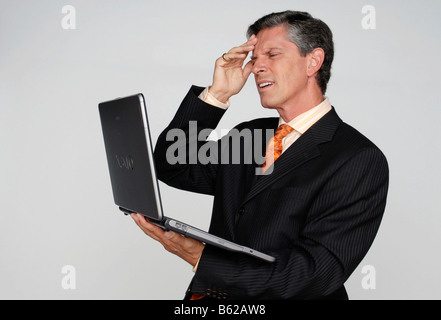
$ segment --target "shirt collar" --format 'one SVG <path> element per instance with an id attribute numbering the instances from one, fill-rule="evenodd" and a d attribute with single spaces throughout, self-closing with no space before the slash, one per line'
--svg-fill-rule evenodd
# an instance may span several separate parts
<path id="1" fill-rule="evenodd" d="M 280 116 L 279 121 L 279 126 L 282 124 L 287 124 L 293 128 L 300 133 L 303 134 L 314 124 L 322 117 L 328 112 L 332 109 L 329 98 L 325 97 L 325 100 L 318 105 L 307 111 L 299 115 L 288 123 L 286 123 Z"/>

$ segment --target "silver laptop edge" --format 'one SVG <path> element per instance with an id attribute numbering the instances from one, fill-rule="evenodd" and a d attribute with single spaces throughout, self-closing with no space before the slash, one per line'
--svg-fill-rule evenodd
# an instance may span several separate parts
<path id="1" fill-rule="evenodd" d="M 229 251 L 245 253 L 254 257 L 258 257 L 263 260 L 269 262 L 274 262 L 275 258 L 261 252 L 254 250 L 242 245 L 239 245 L 206 232 L 171 218 L 166 218 L 165 224 L 166 228 L 172 230 L 181 234 L 195 239 L 203 242 L 209 244 L 220 247 Z"/>
<path id="2" fill-rule="evenodd" d="M 155 168 L 154 158 L 153 153 L 153 146 L 152 144 L 150 130 L 148 122 L 145 100 L 142 94 L 137 94 L 140 101 L 140 105 L 145 132 L 146 139 L 147 143 L 147 149 L 150 164 L 150 168 Z M 152 178 L 154 182 L 154 188 L 156 203 L 159 213 L 161 221 L 164 217 L 162 204 L 159 189 L 159 183 L 156 174 L 156 169 L 151 170 Z"/>

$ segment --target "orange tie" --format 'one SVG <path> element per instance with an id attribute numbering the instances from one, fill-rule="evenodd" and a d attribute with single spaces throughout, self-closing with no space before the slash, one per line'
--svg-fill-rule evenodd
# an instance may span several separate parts
<path id="1" fill-rule="evenodd" d="M 294 130 L 292 127 L 286 124 L 281 124 L 278 128 L 275 133 L 274 137 L 272 138 L 268 144 L 265 155 L 265 162 L 262 167 L 262 174 L 281 156 L 283 148 L 282 142 L 283 138 Z"/>

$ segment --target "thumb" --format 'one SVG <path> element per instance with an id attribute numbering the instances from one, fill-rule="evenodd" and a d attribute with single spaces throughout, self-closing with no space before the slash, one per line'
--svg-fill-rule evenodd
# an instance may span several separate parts
<path id="1" fill-rule="evenodd" d="M 176 233 L 172 231 L 168 231 L 166 232 L 165 232 L 163 236 L 165 236 L 163 237 L 169 240 L 172 239 L 175 235 Z"/>

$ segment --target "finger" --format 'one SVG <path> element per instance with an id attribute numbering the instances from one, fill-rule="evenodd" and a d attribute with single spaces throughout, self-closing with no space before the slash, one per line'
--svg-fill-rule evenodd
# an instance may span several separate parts
<path id="1" fill-rule="evenodd" d="M 234 59 L 245 59 L 249 52 L 253 50 L 257 42 L 257 39 L 255 35 L 252 35 L 248 41 L 241 45 L 233 48 L 222 56 L 222 57 L 224 61 L 228 61 Z"/>
<path id="2" fill-rule="evenodd" d="M 230 62 L 234 62 L 241 61 L 241 62 L 246 59 L 247 55 L 248 54 L 242 53 L 233 53 L 229 52 L 222 55 L 221 60 L 222 58 L 223 62 L 229 63 Z"/>
<path id="3" fill-rule="evenodd" d="M 257 43 L 257 38 L 250 38 L 248 41 L 241 45 L 233 48 L 228 52 L 236 52 L 234 53 L 247 52 L 252 51 Z"/>
<path id="4" fill-rule="evenodd" d="M 183 257 L 195 251 L 195 248 L 200 248 L 201 242 L 197 240 L 186 237 L 172 231 L 167 231 L 169 232 L 164 232 L 163 237 L 161 242 L 165 249 L 173 253 Z"/>
<path id="5" fill-rule="evenodd" d="M 172 253 L 180 256 L 185 255 L 186 250 L 186 244 L 187 238 L 179 236 L 178 235 L 178 234 L 172 231 L 166 231 L 168 232 L 164 232 L 162 236 L 159 240 L 166 250 Z"/>
<path id="6" fill-rule="evenodd" d="M 140 223 L 143 228 L 147 230 L 151 233 L 158 237 L 162 237 L 164 232 L 165 232 L 163 229 L 158 226 L 154 225 L 151 221 L 143 216 L 141 216 L 140 219 Z"/>
<path id="7" fill-rule="evenodd" d="M 249 61 L 248 62 L 243 69 L 243 75 L 244 79 L 247 79 L 250 75 L 252 71 L 254 63 L 255 62 L 251 60 Z"/>
<path id="8" fill-rule="evenodd" d="M 237 47 L 231 49 L 228 53 L 243 53 L 248 54 L 249 52 L 254 50 L 255 46 L 254 44 L 248 45 L 244 44 L 244 45 Z"/>
<path id="9" fill-rule="evenodd" d="M 242 46 L 246 46 L 255 45 L 257 42 L 257 38 L 254 34 L 248 39 L 249 40 L 242 45 Z"/>
<path id="10" fill-rule="evenodd" d="M 159 228 L 158 227 L 151 223 L 149 219 L 148 219 L 144 216 L 141 214 L 136 214 L 135 217 L 139 224 L 144 227 L 152 231 L 154 231 L 155 228 Z"/>
<path id="11" fill-rule="evenodd" d="M 163 237 L 168 240 L 172 240 L 176 235 L 176 233 L 172 231 L 168 231 L 163 233 Z"/>
<path id="12" fill-rule="evenodd" d="M 160 228 L 154 225 L 147 220 L 143 215 L 139 214 L 132 214 L 131 216 L 135 222 L 143 231 L 145 233 L 149 236 L 155 240 L 160 241 L 161 236 L 162 238 L 162 233 L 164 233 L 164 231 Z"/>

